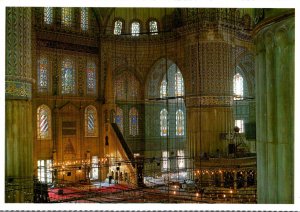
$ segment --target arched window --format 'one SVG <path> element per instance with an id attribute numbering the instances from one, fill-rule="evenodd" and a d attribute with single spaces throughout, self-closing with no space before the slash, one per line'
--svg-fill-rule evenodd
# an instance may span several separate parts
<path id="1" fill-rule="evenodd" d="M 38 107 L 37 112 L 37 138 L 40 139 L 51 139 L 51 111 L 48 106 L 44 105 L 42 105 Z"/>
<path id="2" fill-rule="evenodd" d="M 240 99 L 243 97 L 243 77 L 238 73 L 234 76 L 233 80 L 233 84 L 234 98 L 235 100 Z"/>
<path id="3" fill-rule="evenodd" d="M 138 112 L 135 107 L 134 107 L 130 109 L 129 114 L 129 134 L 133 136 L 139 135 L 138 134 Z"/>
<path id="4" fill-rule="evenodd" d="M 37 82 L 38 80 L 38 91 L 40 92 L 44 92 L 48 90 L 48 80 L 49 76 L 48 67 L 48 62 L 47 58 L 43 57 L 41 57 L 38 61 L 38 74 L 37 72 L 38 77 Z"/>
<path id="5" fill-rule="evenodd" d="M 140 30 L 140 23 L 135 21 L 136 22 L 132 22 L 131 27 L 131 32 L 132 36 L 139 36 Z"/>
<path id="6" fill-rule="evenodd" d="M 179 109 L 178 111 L 177 109 L 176 116 L 176 135 L 182 136 L 183 134 L 184 136 L 184 116 L 183 111 Z"/>
<path id="7" fill-rule="evenodd" d="M 84 7 L 82 7 L 81 9 L 80 7 L 81 23 L 81 28 L 83 31 L 87 31 L 88 29 L 88 19 L 89 21 L 88 16 L 88 8 Z"/>
<path id="8" fill-rule="evenodd" d="M 85 136 L 89 137 L 93 137 L 97 136 L 97 111 L 95 107 L 91 105 L 87 107 L 86 106 L 85 113 Z"/>
<path id="9" fill-rule="evenodd" d="M 152 19 L 149 23 L 149 28 L 151 36 L 152 35 L 157 35 L 158 33 L 158 26 L 157 21 L 153 20 Z"/>
<path id="10" fill-rule="evenodd" d="M 177 71 L 175 74 L 175 96 L 183 96 L 184 94 L 184 87 L 182 74 L 179 72 L 181 71 Z"/>
<path id="11" fill-rule="evenodd" d="M 141 98 L 140 84 L 139 80 L 135 77 L 135 75 L 130 72 L 126 71 L 125 71 L 116 77 L 114 82 L 115 86 L 115 96 L 117 101 L 122 100 L 128 101 L 131 100 L 136 100 Z"/>
<path id="12" fill-rule="evenodd" d="M 61 70 L 62 78 L 62 94 L 75 94 L 75 72 L 74 68 L 73 61 L 69 59 L 65 59 L 62 63 L 62 72 Z"/>
<path id="13" fill-rule="evenodd" d="M 164 80 L 161 82 L 160 93 L 160 98 L 168 97 L 167 96 L 167 84 L 166 80 Z"/>
<path id="14" fill-rule="evenodd" d="M 96 66 L 94 62 L 88 62 L 87 67 L 87 72 L 86 70 L 87 76 L 86 74 L 87 82 L 87 94 L 96 94 Z"/>
<path id="15" fill-rule="evenodd" d="M 121 108 L 117 107 L 115 119 L 115 122 L 118 126 L 121 132 L 123 133 L 123 110 Z"/>
<path id="16" fill-rule="evenodd" d="M 121 20 L 117 20 L 116 22 L 115 20 L 114 29 L 114 34 L 116 35 L 120 35 L 122 32 L 122 24 L 123 24 Z"/>
<path id="17" fill-rule="evenodd" d="M 49 25 L 52 24 L 53 20 L 53 8 L 51 7 L 44 7 L 44 23 Z"/>
<path id="18" fill-rule="evenodd" d="M 169 157 L 169 151 L 162 151 L 162 171 L 165 171 L 170 168 Z"/>
<path id="19" fill-rule="evenodd" d="M 63 9 L 62 7 L 61 21 L 62 25 L 66 27 L 71 27 L 72 25 L 72 8 L 68 7 L 64 7 Z"/>
<path id="20" fill-rule="evenodd" d="M 167 119 L 168 113 L 166 109 L 162 109 L 160 113 L 160 122 L 161 136 L 167 136 L 168 130 L 168 126 Z"/>

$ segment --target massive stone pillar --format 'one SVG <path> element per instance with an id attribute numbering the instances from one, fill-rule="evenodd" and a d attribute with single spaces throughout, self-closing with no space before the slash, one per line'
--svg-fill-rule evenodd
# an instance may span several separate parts
<path id="1" fill-rule="evenodd" d="M 256 106 L 257 110 L 256 114 L 257 126 L 257 189 L 258 203 L 293 203 L 294 195 L 294 136 L 294 39 L 294 12 L 290 12 L 280 17 L 267 18 L 256 27 L 255 35 L 256 53 L 256 93 L 257 97 Z"/>
<path id="2" fill-rule="evenodd" d="M 187 118 L 187 136 L 189 156 L 196 159 L 196 161 L 205 154 L 215 154 L 220 153 L 224 155 L 227 154 L 227 143 L 221 139 L 221 133 L 231 132 L 233 128 L 232 101 L 232 83 L 233 71 L 231 62 L 232 60 L 232 49 L 231 45 L 219 40 L 217 41 L 205 40 L 189 47 L 190 50 L 187 55 L 192 59 L 187 65 L 191 73 L 190 75 L 191 79 L 191 87 L 187 89 L 190 91 L 186 96 Z"/>
<path id="3" fill-rule="evenodd" d="M 31 101 L 32 89 L 31 44 L 31 8 L 6 8 L 6 66 L 5 91 L 6 97 L 5 108 L 6 112 L 5 119 L 5 129 L 6 139 L 5 144 L 5 176 L 6 184 L 5 193 L 5 202 L 32 202 L 33 192 L 33 141 L 32 118 L 32 105 Z"/>

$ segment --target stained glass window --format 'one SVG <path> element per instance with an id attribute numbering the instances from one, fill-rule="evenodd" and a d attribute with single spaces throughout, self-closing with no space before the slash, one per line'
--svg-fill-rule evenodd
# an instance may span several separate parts
<path id="1" fill-rule="evenodd" d="M 178 169 L 183 169 L 185 168 L 184 157 L 184 150 L 177 150 L 177 165 Z"/>
<path id="2" fill-rule="evenodd" d="M 135 107 L 134 107 L 130 109 L 129 114 L 129 134 L 133 136 L 139 135 L 138 134 L 138 112 Z"/>
<path id="3" fill-rule="evenodd" d="M 140 30 L 140 23 L 138 22 L 133 22 L 131 25 L 131 32 L 132 36 L 139 36 Z"/>
<path id="4" fill-rule="evenodd" d="M 96 66 L 94 62 L 89 62 L 87 65 L 87 94 L 95 94 L 96 92 Z"/>
<path id="5" fill-rule="evenodd" d="M 179 72 L 181 71 L 177 71 L 175 74 L 175 96 L 183 96 L 184 94 L 184 87 L 182 74 Z"/>
<path id="6" fill-rule="evenodd" d="M 241 99 L 243 96 L 243 77 L 238 73 L 234 76 L 233 81 L 234 98 L 235 100 L 237 99 Z"/>
<path id="7" fill-rule="evenodd" d="M 83 31 L 87 31 L 88 29 L 88 8 L 84 7 L 82 7 L 80 11 L 81 11 L 81 28 Z"/>
<path id="8" fill-rule="evenodd" d="M 65 59 L 62 64 L 62 72 L 61 70 L 62 78 L 62 94 L 75 94 L 75 75 L 73 65 L 73 61 L 69 59 Z"/>
<path id="9" fill-rule="evenodd" d="M 44 105 L 42 105 L 38 107 L 37 112 L 37 138 L 40 139 L 51 139 L 51 111 L 48 106 Z"/>
<path id="10" fill-rule="evenodd" d="M 52 24 L 53 20 L 53 8 L 51 7 L 44 7 L 44 23 L 47 24 Z"/>
<path id="11" fill-rule="evenodd" d="M 244 120 L 235 120 L 235 126 L 239 128 L 239 130 L 240 128 L 239 133 L 244 133 Z"/>
<path id="12" fill-rule="evenodd" d="M 158 33 L 158 28 L 157 21 L 153 20 L 149 22 L 149 27 L 151 35 L 157 35 Z"/>
<path id="13" fill-rule="evenodd" d="M 115 122 L 118 126 L 121 132 L 123 133 L 123 110 L 121 108 L 117 107 L 115 119 Z"/>
<path id="14" fill-rule="evenodd" d="M 37 166 L 38 170 L 38 179 L 40 182 L 47 183 L 52 183 L 52 160 L 38 160 Z"/>
<path id="15" fill-rule="evenodd" d="M 183 111 L 179 109 L 178 111 L 177 109 L 176 116 L 176 135 L 182 136 L 183 134 L 184 136 L 184 116 Z"/>
<path id="16" fill-rule="evenodd" d="M 97 136 L 97 111 L 95 107 L 91 105 L 85 109 L 85 124 L 86 136 L 90 136 L 92 137 Z"/>
<path id="17" fill-rule="evenodd" d="M 39 92 L 43 92 L 48 90 L 48 60 L 45 58 L 40 58 L 42 59 L 38 60 L 38 90 Z"/>
<path id="18" fill-rule="evenodd" d="M 62 13 L 61 17 L 62 19 L 61 21 L 63 26 L 70 27 L 72 26 L 72 8 L 67 7 L 69 8 L 64 7 L 63 9 L 62 7 Z"/>
<path id="19" fill-rule="evenodd" d="M 161 82 L 160 93 L 160 98 L 168 97 L 167 96 L 167 84 L 166 80 L 164 80 Z"/>
<path id="20" fill-rule="evenodd" d="M 168 159 L 169 161 L 169 152 L 167 151 L 163 151 L 162 154 L 162 171 L 166 171 L 169 167 L 170 169 L 170 165 Z"/>
<path id="21" fill-rule="evenodd" d="M 162 109 L 160 113 L 160 124 L 161 132 L 161 136 L 167 136 L 168 130 L 168 126 L 167 119 L 168 113 L 166 109 Z"/>
<path id="22" fill-rule="evenodd" d="M 115 36 L 116 35 L 120 35 L 122 32 L 122 21 L 121 20 L 117 20 L 116 22 L 115 20 L 114 31 Z"/>
<path id="23" fill-rule="evenodd" d="M 124 71 L 124 72 L 116 77 L 115 82 L 115 88 L 116 93 L 115 93 L 117 101 L 118 100 L 124 100 L 126 101 L 131 100 L 135 100 L 140 98 L 140 83 L 133 74 L 127 71 Z"/>

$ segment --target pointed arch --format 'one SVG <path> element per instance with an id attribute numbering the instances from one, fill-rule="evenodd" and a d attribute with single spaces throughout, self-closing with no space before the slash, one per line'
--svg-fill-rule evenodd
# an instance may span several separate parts
<path id="1" fill-rule="evenodd" d="M 51 126 L 51 112 L 50 108 L 46 105 L 43 104 L 37 108 L 37 138 L 40 139 L 51 139 L 52 136 L 51 135 L 52 131 Z"/>

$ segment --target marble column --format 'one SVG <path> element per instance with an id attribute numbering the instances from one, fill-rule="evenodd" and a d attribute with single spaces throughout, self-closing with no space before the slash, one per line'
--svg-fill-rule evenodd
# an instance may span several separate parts
<path id="1" fill-rule="evenodd" d="M 19 203 L 26 202 L 32 202 L 33 198 L 33 140 L 32 117 L 32 104 L 31 100 L 32 90 L 31 49 L 31 8 L 21 8 L 15 7 L 6 9 L 6 54 L 5 87 L 6 102 L 5 103 L 5 152 L 5 171 L 6 189 L 5 202 L 15 202 Z M 9 186 L 14 184 L 14 187 Z"/>
<path id="2" fill-rule="evenodd" d="M 270 19 L 267 24 L 261 23 L 255 32 L 256 58 L 256 90 L 257 98 L 256 105 L 257 111 L 256 115 L 257 123 L 257 187 L 258 203 L 294 203 L 294 168 L 294 136 L 294 71 L 294 14 L 290 14 L 275 19 L 270 24 Z"/>

